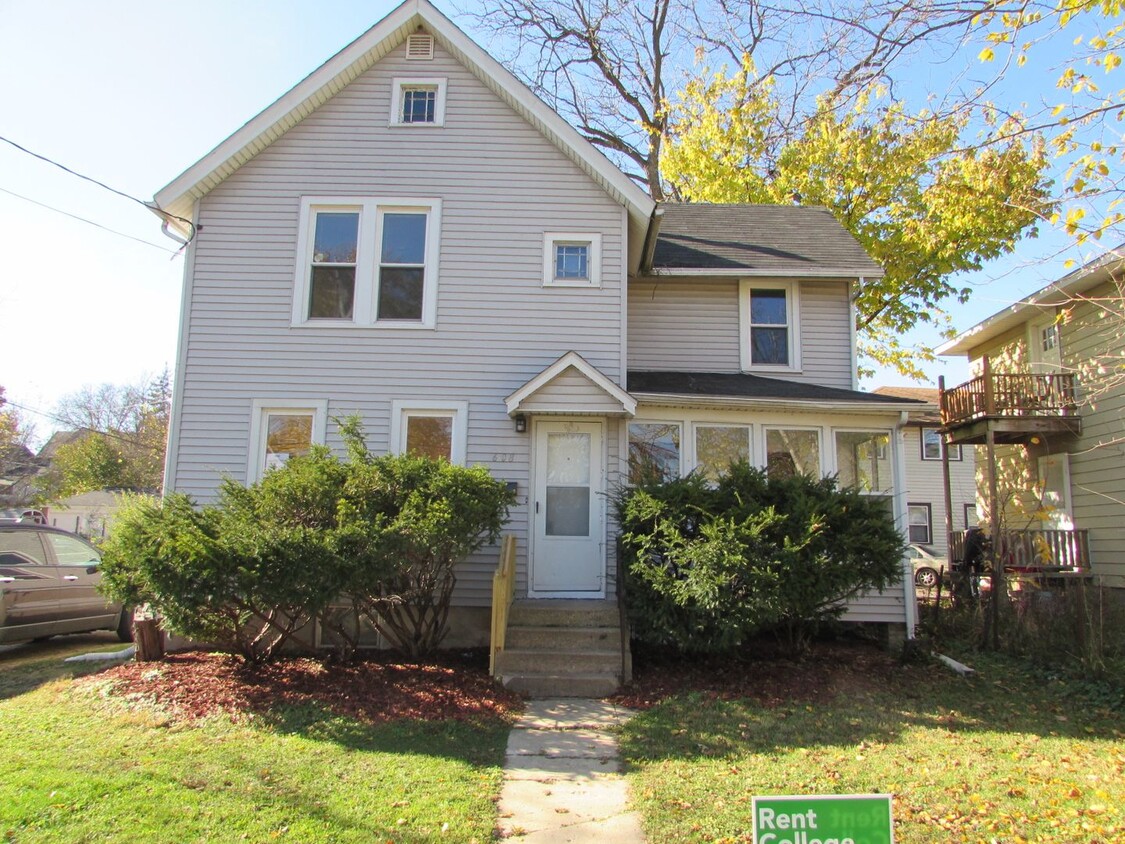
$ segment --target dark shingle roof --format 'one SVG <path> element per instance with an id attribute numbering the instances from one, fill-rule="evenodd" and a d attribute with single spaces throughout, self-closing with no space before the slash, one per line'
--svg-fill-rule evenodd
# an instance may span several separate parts
<path id="1" fill-rule="evenodd" d="M 787 400 L 858 402 L 874 405 L 887 404 L 899 405 L 921 403 L 912 399 L 790 381 L 776 378 L 736 373 L 705 373 L 658 371 L 629 371 L 627 388 L 630 393 L 657 393 L 661 394 Z"/>
<path id="2" fill-rule="evenodd" d="M 681 270 L 739 271 L 759 275 L 881 276 L 883 271 L 826 208 L 776 205 L 667 203 L 661 205 L 664 214 L 653 257 L 653 271 L 668 273 Z"/>

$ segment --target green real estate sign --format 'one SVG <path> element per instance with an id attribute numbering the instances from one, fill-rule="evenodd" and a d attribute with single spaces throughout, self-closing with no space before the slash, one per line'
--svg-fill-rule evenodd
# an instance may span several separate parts
<path id="1" fill-rule="evenodd" d="M 754 797 L 752 801 L 754 843 L 759 844 L 893 844 L 893 827 L 890 795 L 831 795 L 827 796 L 800 796 Z"/>

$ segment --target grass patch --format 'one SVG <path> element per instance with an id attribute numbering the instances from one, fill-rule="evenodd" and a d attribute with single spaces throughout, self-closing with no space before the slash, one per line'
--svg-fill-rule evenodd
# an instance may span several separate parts
<path id="1" fill-rule="evenodd" d="M 185 724 L 146 704 L 125 708 L 96 677 L 79 685 L 66 678 L 50 680 L 50 665 L 32 660 L 15 669 L 0 665 L 0 677 L 27 672 L 36 679 L 31 689 L 0 701 L 0 842 L 229 842 L 244 841 L 355 842 L 488 841 L 492 836 L 502 760 L 509 724 L 501 718 L 431 721 L 403 720 L 371 725 L 312 706 L 287 707 L 241 719 L 219 716 Z"/>
<path id="2" fill-rule="evenodd" d="M 887 682 L 855 684 L 804 703 L 798 696 L 781 705 L 698 692 L 680 694 L 635 717 L 624 729 L 621 749 L 629 767 L 635 805 L 641 811 L 650 840 L 664 842 L 749 841 L 753 795 L 893 793 L 897 844 L 958 841 L 1115 842 L 1125 840 L 1125 735 L 1122 714 L 1062 680 L 1031 676 L 1020 662 L 977 654 L 972 661 L 979 675 L 967 680 L 933 667 L 902 668 Z"/>

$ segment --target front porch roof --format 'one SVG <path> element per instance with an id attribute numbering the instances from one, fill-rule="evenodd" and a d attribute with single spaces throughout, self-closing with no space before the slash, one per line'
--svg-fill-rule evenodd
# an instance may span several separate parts
<path id="1" fill-rule="evenodd" d="M 629 371 L 627 384 L 630 394 L 642 403 L 748 407 L 797 406 L 810 409 L 832 409 L 865 412 L 911 412 L 926 408 L 926 403 L 918 400 L 742 373 L 673 372 L 669 371 Z"/>
<path id="2" fill-rule="evenodd" d="M 570 351 L 528 381 L 505 399 L 508 415 L 512 416 L 523 413 L 616 416 L 633 417 L 637 402 L 634 398 L 576 352 Z"/>

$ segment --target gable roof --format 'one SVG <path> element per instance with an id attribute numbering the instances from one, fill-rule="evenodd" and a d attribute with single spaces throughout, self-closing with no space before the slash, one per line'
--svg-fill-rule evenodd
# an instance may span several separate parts
<path id="1" fill-rule="evenodd" d="M 1081 294 L 1121 274 L 1125 266 L 1125 242 L 1099 257 L 969 328 L 951 340 L 938 347 L 935 352 L 942 355 L 967 354 L 974 348 L 1020 325 L 1038 318 L 1059 305 L 1065 304 Z"/>
<path id="2" fill-rule="evenodd" d="M 885 411 L 917 410 L 925 406 L 917 400 L 742 373 L 719 373 L 664 371 L 629 371 L 627 385 L 630 393 L 639 397 L 677 397 L 685 401 L 712 399 L 721 399 L 723 404 L 734 404 L 730 399 L 743 400 L 747 403 L 776 405 L 803 404 L 853 410 L 870 409 Z"/>
<path id="3" fill-rule="evenodd" d="M 602 414 L 601 410 L 598 415 L 621 415 L 630 417 L 635 414 L 636 400 L 575 351 L 569 351 L 505 398 L 508 415 L 512 416 L 525 411 L 524 405 L 537 393 L 569 369 L 574 369 L 586 382 L 588 388 L 593 392 L 602 394 L 615 408 Z M 568 406 L 561 409 L 568 412 L 574 412 L 574 406 Z"/>
<path id="4" fill-rule="evenodd" d="M 925 402 L 927 406 L 922 406 L 917 411 L 912 412 L 910 421 L 917 424 L 940 424 L 941 419 L 939 410 L 940 392 L 937 388 L 927 387 L 893 386 L 884 386 L 876 388 L 873 393 L 892 397 L 905 398 Z"/>
<path id="5" fill-rule="evenodd" d="M 343 49 L 154 195 L 156 204 L 167 213 L 192 220 L 194 201 L 209 191 L 406 40 L 407 36 L 423 29 L 498 96 L 554 144 L 629 212 L 631 242 L 637 254 L 629 262 L 635 267 L 655 204 L 645 192 L 526 86 L 475 43 L 427 0 L 406 0 L 378 23 Z"/>
<path id="6" fill-rule="evenodd" d="M 663 214 L 652 260 L 652 274 L 693 274 L 755 276 L 837 277 L 881 277 L 884 271 L 824 207 L 735 204 L 667 203 L 659 205 Z"/>

